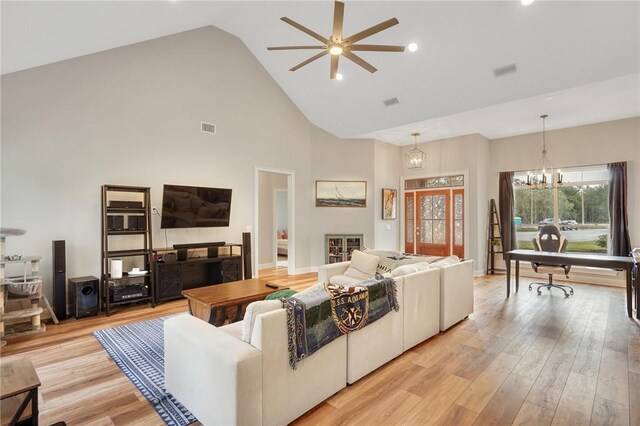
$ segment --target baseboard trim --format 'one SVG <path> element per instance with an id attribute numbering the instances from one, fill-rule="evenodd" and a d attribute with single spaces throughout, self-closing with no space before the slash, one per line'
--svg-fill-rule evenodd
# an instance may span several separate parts
<path id="1" fill-rule="evenodd" d="M 269 263 L 259 264 L 258 267 L 259 271 L 261 269 L 272 268 L 276 266 L 272 261 L 271 263 Z"/>
<path id="2" fill-rule="evenodd" d="M 296 275 L 310 273 L 317 273 L 318 269 L 318 267 L 307 267 L 305 268 L 299 268 L 295 270 L 294 274 Z"/>

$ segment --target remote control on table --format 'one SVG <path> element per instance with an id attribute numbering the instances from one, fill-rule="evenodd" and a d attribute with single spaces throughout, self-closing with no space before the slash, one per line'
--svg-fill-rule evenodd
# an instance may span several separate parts
<path id="1" fill-rule="evenodd" d="M 265 285 L 270 288 L 275 289 L 279 288 L 279 286 L 275 284 L 270 283 L 266 283 Z"/>

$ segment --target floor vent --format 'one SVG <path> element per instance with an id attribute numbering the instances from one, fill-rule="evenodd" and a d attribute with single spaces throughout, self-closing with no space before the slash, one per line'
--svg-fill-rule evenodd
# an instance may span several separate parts
<path id="1" fill-rule="evenodd" d="M 495 77 L 500 77 L 513 73 L 517 72 L 517 69 L 516 64 L 508 64 L 510 65 L 503 66 L 498 68 L 493 71 Z"/>
<path id="2" fill-rule="evenodd" d="M 395 97 L 388 99 L 383 101 L 384 105 L 387 107 L 388 107 L 399 104 L 399 100 Z"/>
<path id="3" fill-rule="evenodd" d="M 213 124 L 202 122 L 201 123 L 201 131 L 207 133 L 216 134 L 216 126 Z"/>

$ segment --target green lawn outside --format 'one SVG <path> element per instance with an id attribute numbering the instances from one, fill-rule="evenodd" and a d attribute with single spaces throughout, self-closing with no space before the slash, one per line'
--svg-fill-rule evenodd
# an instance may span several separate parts
<path id="1" fill-rule="evenodd" d="M 594 241 L 584 241 L 580 242 L 569 242 L 567 249 L 567 251 L 572 252 L 581 252 L 602 253 L 602 254 L 606 253 L 606 248 L 597 246 Z M 526 249 L 533 250 L 533 245 L 531 241 L 523 240 L 518 240 L 518 249 Z"/>

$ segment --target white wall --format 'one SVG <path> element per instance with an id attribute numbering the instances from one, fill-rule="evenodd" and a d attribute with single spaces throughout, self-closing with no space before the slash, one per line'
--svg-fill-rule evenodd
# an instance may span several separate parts
<path id="1" fill-rule="evenodd" d="M 367 206 L 363 208 L 325 207 L 315 207 L 315 187 L 311 185 L 308 200 L 311 211 L 311 222 L 309 233 L 311 239 L 309 243 L 312 265 L 319 265 L 325 263 L 324 250 L 324 234 L 363 234 L 365 246 L 371 246 L 375 243 L 374 220 L 374 211 L 378 211 L 380 207 L 376 205 L 374 195 L 379 189 L 375 187 L 374 178 L 374 141 L 370 139 L 358 139 L 342 140 L 321 129 L 314 126 L 312 130 L 311 163 L 311 179 L 314 185 L 316 180 L 322 180 L 367 181 Z"/>
<path id="2" fill-rule="evenodd" d="M 388 250 L 400 250 L 399 241 L 400 224 L 401 220 L 400 213 L 400 177 L 402 170 L 401 151 L 400 147 L 379 141 L 375 141 L 374 148 L 374 198 L 374 207 L 373 211 L 374 221 L 375 242 L 372 246 L 379 249 Z M 392 220 L 382 220 L 382 188 L 398 189 L 397 219 Z"/>
<path id="3" fill-rule="evenodd" d="M 154 247 L 190 242 L 217 241 L 240 242 L 242 232 L 254 225 L 254 175 L 256 167 L 291 171 L 295 173 L 296 268 L 301 272 L 324 263 L 324 234 L 331 232 L 364 233 L 367 245 L 374 242 L 374 178 L 374 144 L 372 140 L 341 140 L 311 125 L 239 39 L 212 26 L 2 76 L 1 226 L 26 228 L 27 235 L 8 239 L 8 252 L 41 255 L 46 294 L 51 296 L 51 240 L 66 239 L 68 277 L 100 274 L 100 185 L 107 184 L 150 186 L 153 206 L 161 207 L 163 183 L 233 188 L 230 228 L 167 229 L 167 243 L 156 216 L 153 220 Z M 362 180 L 368 181 L 368 208 L 315 208 L 314 203 L 315 179 Z M 213 122 L 217 127 L 217 135 L 200 133 L 200 121 Z"/>
<path id="4" fill-rule="evenodd" d="M 640 117 L 550 131 L 546 132 L 546 142 L 549 159 L 556 168 L 564 168 L 573 166 L 603 164 L 621 161 L 628 161 L 628 212 L 630 224 L 630 238 L 633 246 L 640 246 L 640 192 L 638 186 L 640 179 Z M 500 171 L 520 171 L 533 169 L 541 155 L 542 144 L 541 133 L 530 134 L 493 140 L 490 144 L 491 166 L 487 182 L 491 197 L 498 198 L 498 176 Z"/>
<path id="5" fill-rule="evenodd" d="M 473 134 L 459 137 L 418 144 L 418 147 L 426 153 L 426 168 L 418 170 L 409 170 L 404 165 L 402 173 L 405 179 L 412 179 L 420 177 L 429 177 L 465 173 L 465 258 L 474 259 L 476 274 L 481 274 L 485 270 L 486 242 L 486 230 L 488 198 L 486 177 L 490 166 L 489 149 L 489 140 L 478 134 Z M 408 146 L 402 148 L 402 157 L 406 151 L 414 147 Z"/>

